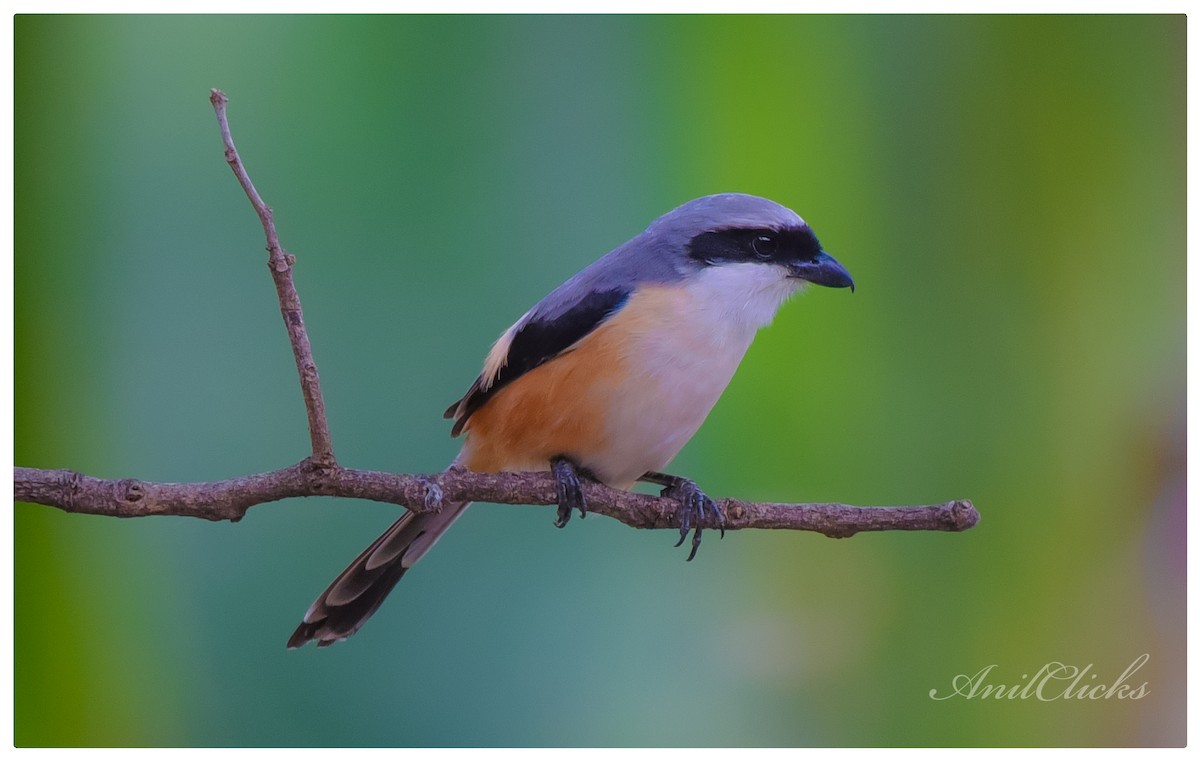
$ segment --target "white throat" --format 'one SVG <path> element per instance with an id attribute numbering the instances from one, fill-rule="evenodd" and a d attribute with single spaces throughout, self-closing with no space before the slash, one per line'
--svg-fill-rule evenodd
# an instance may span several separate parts
<path id="1" fill-rule="evenodd" d="M 735 335 L 743 340 L 747 346 L 758 329 L 770 324 L 779 308 L 788 298 L 804 288 L 804 280 L 788 277 L 781 266 L 758 263 L 731 263 L 709 266 L 694 275 L 687 286 L 692 303 L 700 320 L 713 330 L 729 332 L 732 339 Z"/>

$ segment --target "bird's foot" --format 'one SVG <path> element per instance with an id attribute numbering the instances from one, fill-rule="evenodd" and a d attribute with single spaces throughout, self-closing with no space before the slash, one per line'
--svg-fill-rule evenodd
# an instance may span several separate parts
<path id="1" fill-rule="evenodd" d="M 723 539 L 725 531 L 725 517 L 717 504 L 702 491 L 693 481 L 681 477 L 658 473 L 647 473 L 641 480 L 664 486 L 660 496 L 671 498 L 681 502 L 678 512 L 680 527 L 680 539 L 674 546 L 679 547 L 686 540 L 688 532 L 694 529 L 687 561 L 691 561 L 695 557 L 702 540 L 703 522 L 712 515 Z"/>
<path id="2" fill-rule="evenodd" d="M 557 457 L 551 460 L 551 469 L 556 481 L 556 488 L 558 504 L 557 515 L 554 524 L 557 528 L 563 528 L 569 521 L 572 509 L 579 509 L 581 519 L 586 517 L 586 501 L 584 496 L 580 471 L 571 461 L 564 457 Z"/>

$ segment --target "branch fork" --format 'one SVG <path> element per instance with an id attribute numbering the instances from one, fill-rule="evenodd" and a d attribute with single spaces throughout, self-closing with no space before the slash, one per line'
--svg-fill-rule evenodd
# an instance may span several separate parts
<path id="1" fill-rule="evenodd" d="M 459 468 L 428 475 L 399 474 L 342 468 L 334 454 L 319 377 L 292 274 L 295 258 L 281 247 L 272 212 L 253 185 L 233 141 L 227 118 L 228 96 L 216 88 L 210 92 L 228 162 L 262 224 L 267 243 L 268 263 L 296 365 L 307 415 L 312 455 L 295 464 L 281 469 L 220 481 L 182 484 L 141 481 L 136 479 L 105 480 L 72 471 L 14 467 L 14 499 L 80 513 L 118 517 L 169 515 L 238 522 L 252 506 L 292 497 L 324 496 L 356 498 L 397 505 L 416 512 L 439 510 L 443 502 L 479 501 L 506 504 L 557 505 L 556 482 L 550 473 L 475 473 Z M 837 503 L 779 504 L 722 499 L 714 500 L 726 517 L 724 529 L 786 529 L 814 531 L 837 539 L 865 531 L 908 530 L 963 531 L 977 524 L 980 516 L 970 501 L 957 500 L 941 504 L 905 507 L 859 507 Z M 676 514 L 681 506 L 675 499 L 616 490 L 592 481 L 583 484 L 589 511 L 609 516 L 635 528 L 679 529 Z M 717 528 L 705 521 L 702 528 Z"/>

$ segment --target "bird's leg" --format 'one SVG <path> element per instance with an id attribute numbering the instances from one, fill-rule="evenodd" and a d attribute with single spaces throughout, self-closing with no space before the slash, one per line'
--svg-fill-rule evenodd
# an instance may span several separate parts
<path id="1" fill-rule="evenodd" d="M 586 515 L 586 503 L 582 486 L 582 478 L 591 475 L 564 456 L 558 456 L 550 460 L 551 469 L 556 481 L 556 488 L 558 503 L 557 515 L 554 525 L 559 528 L 564 527 L 569 520 L 573 508 L 578 509 L 582 520 Z"/>
<path id="2" fill-rule="evenodd" d="M 652 471 L 645 474 L 638 480 L 662 486 L 661 496 L 675 499 L 681 503 L 680 514 L 680 538 L 675 547 L 681 546 L 694 522 L 695 528 L 692 540 L 692 546 L 687 560 L 692 561 L 701 543 L 702 523 L 708 512 L 715 517 L 722 539 L 724 535 L 725 518 L 719 507 L 690 479 Z"/>

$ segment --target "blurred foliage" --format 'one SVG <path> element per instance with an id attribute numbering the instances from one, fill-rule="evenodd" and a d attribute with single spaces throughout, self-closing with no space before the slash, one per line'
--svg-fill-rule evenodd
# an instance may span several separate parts
<path id="1" fill-rule="evenodd" d="M 599 517 L 556 532 L 546 508 L 477 506 L 354 640 L 326 650 L 284 651 L 285 638 L 321 588 L 396 515 L 386 506 L 316 499 L 259 507 L 237 526 L 183 519 L 109 520 L 19 504 L 15 511 L 15 731 L 17 745 L 1182 745 L 1184 741 L 1185 17 L 15 17 L 15 462 L 177 482 L 214 479 L 287 465 L 305 456 L 304 414 L 253 214 L 224 163 L 207 91 L 226 90 L 236 141 L 293 254 L 340 460 L 351 466 L 413 472 L 440 469 L 456 452 L 438 413 L 468 385 L 492 339 L 548 290 L 679 202 L 728 189 L 768 196 L 798 210 L 859 282 L 857 294 L 817 289 L 786 307 L 756 343 L 714 414 L 673 466 L 718 495 L 885 505 L 973 498 L 984 520 L 965 535 L 895 533 L 837 541 L 796 533 L 745 532 L 711 540 L 691 565 L 665 532 L 636 532 Z M 1093 666 L 1094 683 L 1113 680 L 1142 652 L 1144 700 L 929 699 L 988 665 L 1009 685 L 1051 661 Z"/>

